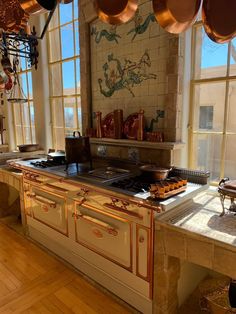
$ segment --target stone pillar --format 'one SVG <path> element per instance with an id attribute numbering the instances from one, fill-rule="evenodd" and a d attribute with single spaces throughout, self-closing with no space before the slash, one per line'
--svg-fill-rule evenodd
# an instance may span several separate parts
<path id="1" fill-rule="evenodd" d="M 46 151 L 52 147 L 52 135 L 51 118 L 51 114 L 49 98 L 49 77 L 48 62 L 47 45 L 46 34 L 42 40 L 38 40 L 39 43 L 38 48 L 39 53 L 39 57 L 38 70 L 32 69 L 33 91 L 33 100 L 35 111 L 36 142 L 41 146 L 39 147 Z M 30 24 L 36 26 L 37 35 L 40 36 L 43 28 L 45 24 L 45 16 L 41 15 L 32 18 Z"/>
<path id="2" fill-rule="evenodd" d="M 178 296 L 177 294 L 178 282 L 180 275 L 180 260 L 177 258 L 169 256 L 165 254 L 164 249 L 163 240 L 161 234 L 161 230 L 155 230 L 154 255 L 154 275 L 153 298 L 153 314 L 176 314 L 178 310 Z"/>
<path id="3" fill-rule="evenodd" d="M 96 12 L 94 11 L 93 2 L 85 0 L 81 0 L 79 3 L 79 25 L 80 47 L 80 56 L 81 90 L 81 107 L 83 113 L 82 118 L 82 129 L 84 134 L 87 127 L 91 127 L 92 113 L 91 85 L 91 72 L 90 57 L 91 59 L 90 52 L 90 30 L 89 23 L 94 20 L 97 16 Z"/>

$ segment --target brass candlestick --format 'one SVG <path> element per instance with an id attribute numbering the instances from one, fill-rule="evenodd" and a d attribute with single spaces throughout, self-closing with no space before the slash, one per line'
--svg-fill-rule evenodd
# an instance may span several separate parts
<path id="1" fill-rule="evenodd" d="M 102 118 L 102 113 L 98 111 L 97 113 L 96 111 L 96 124 L 97 122 L 96 137 L 98 138 L 102 138 L 102 125 L 101 127 L 102 121 L 101 122 Z"/>
<path id="2" fill-rule="evenodd" d="M 137 139 L 139 141 L 143 141 L 144 137 L 144 110 L 141 109 L 139 112 L 138 117 L 138 124 Z"/>

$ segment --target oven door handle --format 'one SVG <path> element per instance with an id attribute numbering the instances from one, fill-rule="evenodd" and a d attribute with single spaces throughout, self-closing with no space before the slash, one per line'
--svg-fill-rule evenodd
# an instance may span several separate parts
<path id="1" fill-rule="evenodd" d="M 56 208 L 57 205 L 56 202 L 49 200 L 48 199 L 38 195 L 34 194 L 35 195 L 31 196 L 35 201 L 41 205 L 47 205 L 52 208 Z"/>
<path id="2" fill-rule="evenodd" d="M 119 231 L 110 225 L 102 221 L 87 215 L 78 214 L 77 216 L 81 219 L 85 220 L 86 221 L 99 227 L 104 230 L 109 234 L 114 235 L 112 236 L 117 236 Z"/>

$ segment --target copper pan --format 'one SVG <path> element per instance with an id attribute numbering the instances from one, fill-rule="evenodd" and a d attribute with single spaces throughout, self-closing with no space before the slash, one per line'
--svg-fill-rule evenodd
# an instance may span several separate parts
<path id="1" fill-rule="evenodd" d="M 202 15 L 203 23 L 205 31 L 211 40 L 218 43 L 224 43 L 229 41 L 236 36 L 236 0 L 229 0 L 225 1 L 219 0 L 203 0 Z"/>
<path id="2" fill-rule="evenodd" d="M 19 0 L 19 2 L 22 8 L 26 13 L 31 14 L 38 14 L 45 13 L 54 9 L 57 3 L 57 0 Z"/>
<path id="3" fill-rule="evenodd" d="M 162 28 L 171 33 L 178 34 L 182 32 L 187 30 L 195 21 L 198 13 L 201 6 L 202 0 L 152 0 L 153 4 L 153 8 L 155 16 L 158 22 Z"/>
<path id="4" fill-rule="evenodd" d="M 68 4 L 74 1 L 72 0 L 57 0 L 58 3 L 64 4 Z"/>
<path id="5" fill-rule="evenodd" d="M 94 5 L 98 15 L 100 19 L 104 22 L 115 25 L 121 24 L 126 22 L 130 20 L 134 15 L 138 7 L 138 0 L 94 0 Z"/>

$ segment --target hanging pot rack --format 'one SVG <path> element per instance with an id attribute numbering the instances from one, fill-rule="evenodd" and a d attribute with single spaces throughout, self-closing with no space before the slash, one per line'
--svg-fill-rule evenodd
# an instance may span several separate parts
<path id="1" fill-rule="evenodd" d="M 25 58 L 30 67 L 34 66 L 37 69 L 39 53 L 37 49 L 38 41 L 43 39 L 49 24 L 57 7 L 58 3 L 69 3 L 74 0 L 68 0 L 65 2 L 54 0 L 8 0 L 8 1 L 0 0 L 0 54 L 4 57 L 12 56 Z M 49 12 L 44 26 L 40 36 L 37 35 L 35 27 L 34 26 L 31 31 L 28 24 L 29 14 L 34 14 L 46 13 L 44 12 Z"/>

